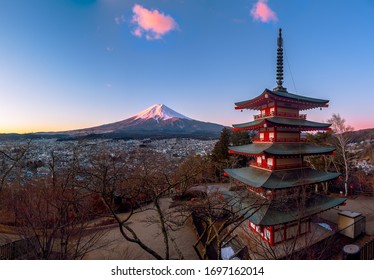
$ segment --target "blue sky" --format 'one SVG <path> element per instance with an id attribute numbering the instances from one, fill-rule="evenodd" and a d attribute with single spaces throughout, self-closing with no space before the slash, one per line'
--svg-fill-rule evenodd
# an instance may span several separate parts
<path id="1" fill-rule="evenodd" d="M 283 28 L 285 56 L 285 87 L 292 93 L 331 100 L 329 109 L 307 111 L 308 118 L 315 121 L 325 121 L 334 113 L 339 113 L 354 129 L 374 128 L 374 67 L 374 2 L 370 0 L 267 0 L 139 0 L 135 1 L 127 0 L 1 0 L 0 8 L 0 132 L 21 132 L 54 131 L 90 127 L 127 118 L 156 103 L 163 103 L 176 111 L 195 119 L 230 125 L 251 120 L 255 111 L 234 111 L 234 102 L 254 98 L 266 88 L 275 88 L 276 41 L 279 27 Z"/>

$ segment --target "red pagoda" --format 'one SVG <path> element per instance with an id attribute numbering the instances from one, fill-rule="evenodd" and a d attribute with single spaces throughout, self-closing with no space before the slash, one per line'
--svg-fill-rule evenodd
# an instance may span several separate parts
<path id="1" fill-rule="evenodd" d="M 310 109 L 328 107 L 328 100 L 313 98 L 290 93 L 283 86 L 283 42 L 281 28 L 278 39 L 277 60 L 277 87 L 272 90 L 266 89 L 255 98 L 236 103 L 234 108 L 240 110 L 247 109 L 260 111 L 251 122 L 233 125 L 233 131 L 258 131 L 258 138 L 254 139 L 252 144 L 241 146 L 235 146 L 228 148 L 231 154 L 243 155 L 255 160 L 249 161 L 249 167 L 230 169 L 225 169 L 225 173 L 235 185 L 247 189 L 245 200 L 230 200 L 233 206 L 248 209 L 242 212 L 249 219 L 248 227 L 258 234 L 268 245 L 273 246 L 299 236 L 309 233 L 311 229 L 311 221 L 314 216 L 322 212 L 342 204 L 346 200 L 342 198 L 335 198 L 318 193 L 318 187 L 339 177 L 339 173 L 325 172 L 313 169 L 306 165 L 305 156 L 330 154 L 334 153 L 334 148 L 311 145 L 301 136 L 301 132 L 310 131 L 325 131 L 329 129 L 330 124 L 308 121 L 305 114 L 300 114 L 301 111 Z M 260 208 L 249 210 L 247 206 L 260 200 L 262 201 Z"/>

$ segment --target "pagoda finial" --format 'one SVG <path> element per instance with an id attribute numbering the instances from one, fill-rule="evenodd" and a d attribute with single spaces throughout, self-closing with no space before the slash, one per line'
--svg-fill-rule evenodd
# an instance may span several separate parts
<path id="1" fill-rule="evenodd" d="M 283 29 L 279 28 L 279 34 L 277 42 L 278 42 L 277 55 L 277 72 L 276 76 L 277 82 L 277 87 L 273 89 L 275 90 L 273 91 L 287 91 L 287 89 L 282 86 L 283 82 L 283 45 L 282 30 Z"/>

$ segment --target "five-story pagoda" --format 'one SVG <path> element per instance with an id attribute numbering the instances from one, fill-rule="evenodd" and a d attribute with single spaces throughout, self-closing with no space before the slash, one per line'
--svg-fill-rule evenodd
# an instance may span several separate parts
<path id="1" fill-rule="evenodd" d="M 319 186 L 337 178 L 341 174 L 321 171 L 308 167 L 304 159 L 305 156 L 330 154 L 334 153 L 334 148 L 311 145 L 301 136 L 301 132 L 310 131 L 325 131 L 329 129 L 330 124 L 308 121 L 305 114 L 300 114 L 300 111 L 317 108 L 328 107 L 328 100 L 307 97 L 290 93 L 283 86 L 283 42 L 281 28 L 278 39 L 277 60 L 277 87 L 272 90 L 265 89 L 263 93 L 252 99 L 236 103 L 235 109 L 241 110 L 246 109 L 259 110 L 260 114 L 254 116 L 254 121 L 233 125 L 233 131 L 258 131 L 258 137 L 249 145 L 229 147 L 229 153 L 243 155 L 253 159 L 248 167 L 232 169 L 226 169 L 225 172 L 236 186 L 245 187 L 249 192 L 244 201 L 231 202 L 233 206 L 243 207 L 261 199 L 263 203 L 259 209 L 254 208 L 250 211 L 246 210 L 243 214 L 247 216 L 249 221 L 248 227 L 259 234 L 265 242 L 272 246 L 311 232 L 311 220 L 313 216 L 344 203 L 345 199 L 331 197 L 318 193 Z"/>

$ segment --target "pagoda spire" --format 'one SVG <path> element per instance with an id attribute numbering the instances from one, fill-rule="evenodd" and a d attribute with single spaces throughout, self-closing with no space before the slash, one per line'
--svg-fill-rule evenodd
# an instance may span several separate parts
<path id="1" fill-rule="evenodd" d="M 283 82 L 283 45 L 282 30 L 280 27 L 279 32 L 279 34 L 277 42 L 278 47 L 277 50 L 277 72 L 276 76 L 277 82 L 277 87 L 272 90 L 276 91 L 281 91 L 285 92 L 288 90 L 282 86 Z"/>

